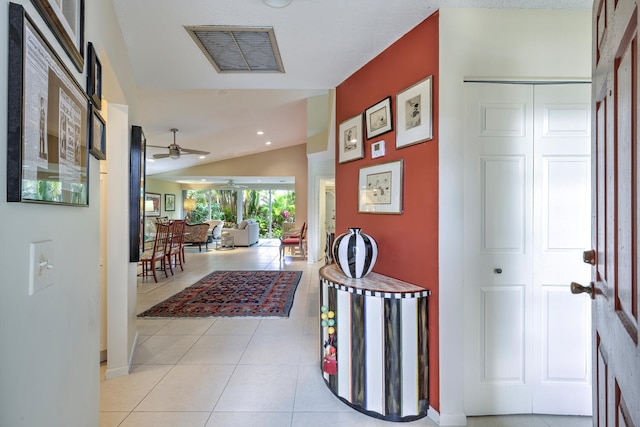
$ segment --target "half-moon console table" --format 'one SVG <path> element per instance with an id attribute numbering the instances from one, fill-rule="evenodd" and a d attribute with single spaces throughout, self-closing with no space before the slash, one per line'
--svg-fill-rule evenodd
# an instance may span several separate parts
<path id="1" fill-rule="evenodd" d="M 373 417 L 391 421 L 410 421 L 424 417 L 428 410 L 428 355 L 427 302 L 430 291 L 415 285 L 372 272 L 364 278 L 354 279 L 346 277 L 334 263 L 320 268 L 320 306 L 332 314 L 335 321 L 335 330 L 332 343 L 336 350 L 337 374 L 322 373 L 328 388 L 345 403 L 355 409 Z M 321 368 L 330 338 L 327 327 L 320 326 Z"/>

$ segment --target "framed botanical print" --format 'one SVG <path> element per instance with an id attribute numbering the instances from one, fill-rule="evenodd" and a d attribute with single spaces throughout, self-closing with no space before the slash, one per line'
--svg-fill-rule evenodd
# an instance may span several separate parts
<path id="1" fill-rule="evenodd" d="M 165 194 L 165 211 L 175 211 L 175 194 Z"/>

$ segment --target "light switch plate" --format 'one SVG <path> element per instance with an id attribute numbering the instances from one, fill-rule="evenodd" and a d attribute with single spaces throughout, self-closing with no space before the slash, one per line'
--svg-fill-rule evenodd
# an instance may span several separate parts
<path id="1" fill-rule="evenodd" d="M 30 246 L 29 296 L 53 284 L 54 280 L 53 242 L 50 240 L 46 241 L 32 242 Z"/>

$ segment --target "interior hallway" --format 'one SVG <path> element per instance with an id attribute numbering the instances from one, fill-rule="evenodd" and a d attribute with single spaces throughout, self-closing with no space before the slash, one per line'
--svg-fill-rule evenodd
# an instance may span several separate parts
<path id="1" fill-rule="evenodd" d="M 101 368 L 100 409 L 100 427 L 211 427 L 218 426 L 249 427 L 380 426 L 384 425 L 437 426 L 428 417 L 414 422 L 398 424 L 375 419 L 351 409 L 332 394 L 325 385 L 319 372 L 318 270 L 324 263 L 309 264 L 300 258 L 286 257 L 282 264 L 279 260 L 278 247 L 262 239 L 259 246 L 222 251 L 187 248 L 185 270 L 165 279 L 162 272 L 156 285 L 152 279 L 139 280 L 137 309 L 139 313 L 190 285 L 214 270 L 262 270 L 285 269 L 303 271 L 289 318 L 269 319 L 236 318 L 170 319 L 138 319 L 139 338 L 130 375 L 104 381 L 105 363 Z M 483 417 L 469 418 L 468 426 L 529 427 L 591 427 L 591 417 L 525 416 Z"/>

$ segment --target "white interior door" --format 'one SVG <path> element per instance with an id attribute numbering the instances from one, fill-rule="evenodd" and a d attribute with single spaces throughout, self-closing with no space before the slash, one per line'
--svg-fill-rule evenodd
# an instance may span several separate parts
<path id="1" fill-rule="evenodd" d="M 590 131 L 589 112 L 590 86 L 585 84 L 559 85 L 535 85 L 468 83 L 466 88 L 465 211 L 465 411 L 470 415 L 520 413 L 590 414 L 590 339 L 588 333 L 574 333 L 573 322 L 589 322 L 589 304 L 570 297 L 569 285 L 573 277 L 589 277 L 589 267 L 582 264 L 580 254 L 589 244 L 590 168 L 589 143 Z"/>

